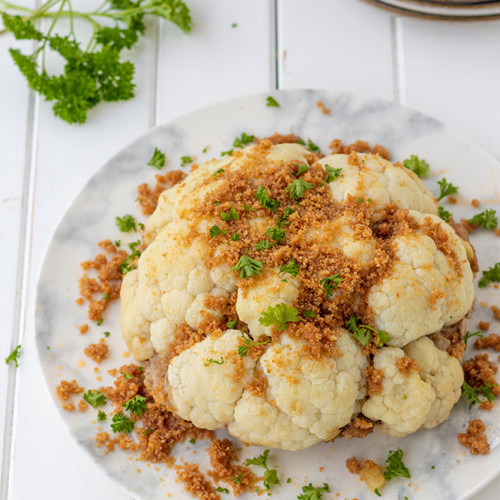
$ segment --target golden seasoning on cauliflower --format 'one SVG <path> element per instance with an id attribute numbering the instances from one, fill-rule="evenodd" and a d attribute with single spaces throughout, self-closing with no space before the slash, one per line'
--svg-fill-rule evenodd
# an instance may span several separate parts
<path id="1" fill-rule="evenodd" d="M 121 324 L 124 339 L 136 360 L 147 361 L 146 372 L 153 394 L 180 417 L 203 429 L 225 428 L 242 442 L 296 451 L 339 436 L 364 436 L 375 427 L 392 436 L 404 436 L 422 428 L 432 428 L 446 419 L 459 397 L 464 374 L 460 366 L 463 324 L 473 302 L 473 250 L 452 227 L 437 216 L 437 201 L 414 173 L 375 154 L 336 154 L 323 157 L 294 142 L 262 140 L 219 160 L 212 160 L 195 167 L 183 181 L 161 194 L 157 208 L 146 223 L 144 239 L 146 247 L 136 269 L 127 273 L 122 283 Z"/>

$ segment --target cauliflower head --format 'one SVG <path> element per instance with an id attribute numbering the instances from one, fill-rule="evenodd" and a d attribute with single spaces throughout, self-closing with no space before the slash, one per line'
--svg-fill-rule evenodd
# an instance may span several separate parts
<path id="1" fill-rule="evenodd" d="M 436 347 L 428 336 L 461 322 L 473 304 L 472 248 L 451 227 L 437 216 L 437 201 L 414 173 L 377 155 L 356 153 L 320 156 L 298 143 L 262 140 L 221 159 L 198 164 L 184 180 L 161 194 L 157 207 L 146 223 L 143 240 L 146 247 L 135 266 L 122 280 L 121 324 L 123 337 L 137 361 L 159 357 L 168 359 L 168 370 L 160 379 L 169 401 L 169 406 L 181 417 L 204 429 L 224 428 L 244 442 L 295 451 L 341 435 L 360 414 L 389 435 L 402 436 L 423 428 L 432 428 L 446 419 L 459 396 L 463 373 L 458 360 Z"/>

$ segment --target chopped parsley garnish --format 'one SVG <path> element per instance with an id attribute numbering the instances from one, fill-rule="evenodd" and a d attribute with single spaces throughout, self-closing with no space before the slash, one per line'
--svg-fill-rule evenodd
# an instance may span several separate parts
<path id="1" fill-rule="evenodd" d="M 269 237 L 273 240 L 277 242 L 281 243 L 284 241 L 286 234 L 285 236 L 285 231 L 276 226 L 266 230 L 265 235 Z"/>
<path id="2" fill-rule="evenodd" d="M 153 431 L 153 429 L 152 428 L 149 428 L 145 429 L 142 433 L 142 435 L 146 435 L 146 436 L 152 433 Z"/>
<path id="3" fill-rule="evenodd" d="M 99 326 L 103 323 L 103 318 L 101 318 L 97 320 L 96 324 Z"/>
<path id="4" fill-rule="evenodd" d="M 268 96 L 266 99 L 266 106 L 269 107 L 280 107 L 280 105 L 273 96 Z"/>
<path id="5" fill-rule="evenodd" d="M 303 316 L 301 317 L 309 317 L 313 318 L 317 317 L 317 314 L 313 311 L 303 311 L 301 315 Z"/>
<path id="6" fill-rule="evenodd" d="M 108 331 L 104 331 L 106 332 L 103 332 L 104 337 L 108 337 L 110 336 L 110 332 Z"/>
<path id="7" fill-rule="evenodd" d="M 294 174 L 297 178 L 298 177 L 309 170 L 309 166 L 306 164 L 302 163 L 300 164 L 296 164 L 297 168 L 297 172 Z"/>
<path id="8" fill-rule="evenodd" d="M 194 438 L 191 438 L 189 441 L 190 444 L 195 444 L 196 442 Z"/>
<path id="9" fill-rule="evenodd" d="M 451 213 L 441 206 L 438 207 L 439 215 L 444 221 L 449 222 L 451 218 Z"/>
<path id="10" fill-rule="evenodd" d="M 339 286 L 343 279 L 340 274 L 341 273 L 336 273 L 335 275 L 328 277 L 327 277 L 320 279 L 320 283 L 323 287 L 326 293 L 327 298 L 331 298 L 333 295 L 333 291 Z"/>
<path id="11" fill-rule="evenodd" d="M 125 259 L 121 262 L 120 267 L 121 272 L 123 275 L 132 270 L 136 269 L 136 266 L 130 266 L 130 262 L 136 258 L 140 257 L 141 253 L 136 247 L 140 245 L 140 240 L 138 240 L 129 244 L 129 247 L 131 251 L 127 259 Z"/>
<path id="12" fill-rule="evenodd" d="M 240 474 L 232 478 L 235 483 L 241 485 L 242 474 Z"/>
<path id="13" fill-rule="evenodd" d="M 19 367 L 18 360 L 20 356 L 20 353 L 21 345 L 17 345 L 13 351 L 5 358 L 5 363 L 8 364 L 11 362 L 14 362 L 16 367 Z"/>
<path id="14" fill-rule="evenodd" d="M 263 483 L 266 490 L 270 491 L 273 486 L 280 484 L 276 469 L 270 469 L 267 464 L 267 460 L 270 450 L 266 449 L 261 455 L 252 459 L 246 459 L 245 465 L 248 466 L 252 465 L 264 468 L 264 479 Z"/>
<path id="15" fill-rule="evenodd" d="M 357 203 L 359 204 L 363 203 L 363 199 L 359 197 L 357 197 L 356 200 Z"/>
<path id="16" fill-rule="evenodd" d="M 482 288 L 486 287 L 492 282 L 500 282 L 500 262 L 498 262 L 492 267 L 491 267 L 486 271 L 482 271 L 483 277 L 478 281 L 478 286 Z"/>
<path id="17" fill-rule="evenodd" d="M 222 168 L 221 168 L 217 170 L 212 174 L 215 178 L 216 177 L 220 174 L 225 172 L 226 171 Z"/>
<path id="18" fill-rule="evenodd" d="M 116 224 L 120 231 L 123 232 L 137 231 L 136 221 L 134 217 L 129 214 L 127 214 L 122 217 L 117 216 L 115 219 Z"/>
<path id="19" fill-rule="evenodd" d="M 184 167 L 192 163 L 193 163 L 193 161 L 191 157 L 187 155 L 183 155 L 185 156 L 181 156 L 181 167 Z"/>
<path id="20" fill-rule="evenodd" d="M 215 205 L 219 205 L 222 203 L 218 202 L 220 201 L 214 200 L 213 204 Z"/>
<path id="21" fill-rule="evenodd" d="M 481 226 L 485 229 L 494 229 L 498 226 L 498 221 L 496 211 L 492 209 L 487 209 L 480 213 L 473 216 L 473 218 L 468 221 L 474 226 Z"/>
<path id="22" fill-rule="evenodd" d="M 486 386 L 481 386 L 477 388 L 472 387 L 465 381 L 462 386 L 462 395 L 466 397 L 469 401 L 471 406 L 477 403 L 480 404 L 481 402 L 479 395 L 483 395 L 489 402 L 493 402 L 496 397 L 492 390 L 493 387 L 491 382 L 487 382 Z"/>
<path id="23" fill-rule="evenodd" d="M 246 255 L 242 255 L 238 262 L 231 270 L 235 272 L 240 272 L 240 278 L 245 278 L 257 275 L 261 273 L 263 267 L 263 263 Z"/>
<path id="24" fill-rule="evenodd" d="M 373 337 L 376 343 L 376 347 L 381 347 L 388 342 L 391 338 L 387 333 L 381 330 L 378 330 L 368 325 L 357 324 L 358 319 L 357 316 L 353 316 L 346 324 L 346 328 L 352 332 L 354 337 L 359 343 L 365 347 L 369 344 Z"/>
<path id="25" fill-rule="evenodd" d="M 342 170 L 342 168 L 335 168 L 328 166 L 330 165 L 325 164 L 324 167 L 327 173 L 326 183 L 330 183 L 334 180 L 340 177 Z"/>
<path id="26" fill-rule="evenodd" d="M 252 207 L 245 205 L 243 206 L 244 210 L 249 211 L 255 211 L 256 209 Z"/>
<path id="27" fill-rule="evenodd" d="M 299 265 L 292 257 L 287 264 L 282 264 L 279 269 L 278 274 L 281 274 L 282 272 L 286 272 L 296 277 L 298 275 L 299 269 Z"/>
<path id="28" fill-rule="evenodd" d="M 308 139 L 307 142 L 306 147 L 311 151 L 316 153 L 321 154 L 321 151 L 318 145 L 317 145 L 310 139 Z"/>
<path id="29" fill-rule="evenodd" d="M 131 380 L 133 378 L 131 374 L 126 372 L 121 372 L 121 373 L 126 380 Z"/>
<path id="30" fill-rule="evenodd" d="M 440 187 L 440 193 L 438 199 L 439 201 L 446 197 L 450 195 L 455 194 L 458 192 L 458 187 L 453 185 L 454 184 L 447 182 L 448 181 L 444 178 L 437 182 Z"/>
<path id="31" fill-rule="evenodd" d="M 273 325 L 277 326 L 277 330 L 286 330 L 288 327 L 287 323 L 300 321 L 300 317 L 298 314 L 298 310 L 292 306 L 288 306 L 284 303 L 280 303 L 275 306 L 268 306 L 265 311 L 262 312 L 259 321 L 260 324 L 267 327 Z"/>
<path id="32" fill-rule="evenodd" d="M 232 149 L 230 150 L 229 150 L 221 152 L 221 156 L 231 156 L 233 155 L 233 151 L 235 150 Z"/>
<path id="33" fill-rule="evenodd" d="M 93 407 L 96 408 L 99 406 L 103 406 L 107 403 L 107 399 L 105 394 L 100 392 L 96 390 L 88 390 L 87 392 L 83 394 L 83 400 L 85 401 Z"/>
<path id="34" fill-rule="evenodd" d="M 232 329 L 234 329 L 237 324 L 237 320 L 231 320 L 226 323 L 227 328 Z"/>
<path id="35" fill-rule="evenodd" d="M 219 485 L 216 489 L 216 492 L 220 493 L 224 493 L 229 494 L 229 490 L 226 488 L 224 488 L 220 486 Z M 235 27 L 234 25 L 233 27 Z"/>
<path id="36" fill-rule="evenodd" d="M 273 243 L 267 240 L 259 240 L 256 244 L 255 246 L 255 250 L 266 250 L 270 249 L 273 245 Z"/>
<path id="37" fill-rule="evenodd" d="M 374 491 L 374 492 L 377 496 L 381 497 L 382 495 L 378 489 L 379 488 L 375 488 Z"/>
<path id="38" fill-rule="evenodd" d="M 472 332 L 467 332 L 464 338 L 465 346 L 467 347 L 468 340 L 473 337 L 475 337 L 484 338 L 483 333 L 482 331 L 476 331 L 478 332 L 470 333 Z"/>
<path id="39" fill-rule="evenodd" d="M 395 451 L 390 450 L 388 457 L 386 460 L 387 465 L 383 473 L 386 480 L 389 481 L 397 477 L 402 477 L 409 478 L 411 477 L 410 473 L 408 469 L 405 465 L 402 460 L 403 456 L 403 451 L 399 448 Z"/>
<path id="40" fill-rule="evenodd" d="M 428 163 L 427 163 L 425 159 L 421 159 L 416 155 L 412 155 L 403 161 L 403 165 L 408 169 L 414 172 L 419 178 L 423 178 L 427 177 L 430 172 L 430 167 Z"/>
<path id="41" fill-rule="evenodd" d="M 154 152 L 149 162 L 148 163 L 149 166 L 152 166 L 158 169 L 162 169 L 164 167 L 165 163 L 166 157 L 165 153 L 164 153 L 156 147 L 155 148 Z"/>
<path id="42" fill-rule="evenodd" d="M 314 184 L 306 182 L 301 177 L 295 180 L 285 188 L 285 191 L 288 192 L 293 199 L 298 199 L 303 197 L 305 192 L 306 191 L 313 188 Z"/>
<path id="43" fill-rule="evenodd" d="M 323 487 L 314 487 L 311 482 L 307 485 L 302 487 L 302 492 L 304 493 L 298 495 L 297 498 L 299 500 L 321 500 L 323 497 L 321 492 L 330 492 L 330 488 L 327 483 L 323 483 Z"/>
<path id="44" fill-rule="evenodd" d="M 290 225 L 289 216 L 295 212 L 292 208 L 288 207 L 289 208 L 286 208 L 284 213 L 283 216 L 278 216 L 276 226 L 279 227 L 284 226 L 288 226 Z"/>
<path id="45" fill-rule="evenodd" d="M 218 225 L 215 225 L 211 227 L 209 233 L 211 238 L 213 238 L 218 236 L 221 234 L 225 234 L 228 232 L 226 231 L 222 231 Z"/>
<path id="46" fill-rule="evenodd" d="M 246 145 L 251 143 L 255 141 L 255 137 L 254 135 L 250 135 L 243 132 L 240 137 L 238 137 L 234 140 L 233 145 L 234 148 L 242 148 Z"/>
<path id="47" fill-rule="evenodd" d="M 134 429 L 135 425 L 134 421 L 128 417 L 124 415 L 122 411 L 118 412 L 120 413 L 114 415 L 112 419 L 111 430 L 112 428 L 113 433 L 122 432 L 126 433 L 130 433 Z"/>
<path id="48" fill-rule="evenodd" d="M 261 204 L 265 208 L 267 208 L 274 212 L 275 212 L 280 205 L 279 201 L 275 199 L 270 198 L 267 189 L 263 185 L 259 185 L 257 191 L 254 196 Z"/>
<path id="49" fill-rule="evenodd" d="M 137 415 L 141 415 L 146 411 L 147 407 L 147 398 L 137 395 L 122 405 L 125 409 Z"/>
<path id="50" fill-rule="evenodd" d="M 121 245 L 121 240 L 117 240 L 113 242 L 115 243 L 113 244 L 117 247 L 120 247 Z"/>
<path id="51" fill-rule="evenodd" d="M 106 413 L 99 409 L 97 417 L 97 421 L 99 421 L 101 422 L 106 420 L 107 418 L 107 417 Z"/>
<path id="52" fill-rule="evenodd" d="M 108 301 L 110 297 L 109 294 L 105 293 L 102 298 L 107 301 L 107 299 Z"/>
<path id="53" fill-rule="evenodd" d="M 239 25 L 236 23 L 232 23 L 231 26 L 233 28 L 235 28 Z"/>
<path id="54" fill-rule="evenodd" d="M 240 240 L 240 236 L 239 233 L 234 233 L 236 234 L 231 235 L 230 239 L 233 241 L 238 241 Z"/>
<path id="55" fill-rule="evenodd" d="M 220 365 L 224 364 L 224 359 L 221 355 L 220 361 L 210 358 L 205 361 L 204 364 L 205 367 L 209 366 L 211 364 L 215 364 Z"/>
<path id="56" fill-rule="evenodd" d="M 228 212 L 221 211 L 220 214 L 222 220 L 227 221 L 233 220 L 237 220 L 241 219 L 239 214 L 234 207 L 235 206 L 231 206 L 230 211 Z"/>
<path id="57" fill-rule="evenodd" d="M 238 350 L 237 351 L 240 358 L 247 356 L 248 352 L 251 347 L 262 345 L 265 345 L 271 342 L 271 339 L 269 338 L 262 342 L 254 342 L 249 338 L 247 336 L 244 332 L 241 332 L 241 336 L 244 341 L 246 345 L 242 345 L 238 346 Z"/>

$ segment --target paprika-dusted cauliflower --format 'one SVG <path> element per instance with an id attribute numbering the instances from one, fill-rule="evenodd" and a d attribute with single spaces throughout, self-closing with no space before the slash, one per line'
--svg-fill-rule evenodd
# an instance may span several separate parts
<path id="1" fill-rule="evenodd" d="M 435 346 L 429 335 L 458 331 L 473 302 L 472 270 L 473 250 L 437 213 L 437 201 L 413 172 L 373 154 L 337 154 L 321 158 L 289 137 L 286 143 L 275 138 L 256 143 L 221 159 L 196 165 L 184 181 L 162 193 L 156 210 L 147 222 L 143 241 L 147 246 L 134 269 L 125 276 L 122 286 L 121 322 L 123 337 L 137 361 L 151 360 L 147 368 L 168 400 L 169 408 L 196 426 L 207 429 L 227 428 L 231 434 L 246 443 L 296 450 L 339 436 L 367 435 L 375 426 L 393 436 L 404 436 L 422 427 L 432 428 L 447 418 L 460 393 L 463 375 L 458 359 Z M 461 336 L 450 336 L 449 353 L 460 354 Z"/>

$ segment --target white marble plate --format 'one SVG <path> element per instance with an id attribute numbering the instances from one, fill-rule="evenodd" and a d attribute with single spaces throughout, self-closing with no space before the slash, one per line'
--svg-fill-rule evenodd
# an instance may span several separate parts
<path id="1" fill-rule="evenodd" d="M 117 302 L 107 311 L 102 326 L 91 325 L 87 335 L 80 335 L 75 326 L 86 322 L 86 308 L 76 305 L 80 262 L 96 255 L 96 242 L 106 238 L 128 242 L 138 238 L 119 233 L 114 222 L 115 216 L 131 213 L 143 220 L 134 201 L 138 184 L 152 181 L 156 170 L 146 165 L 155 146 L 166 152 L 169 161 L 166 168 L 177 169 L 182 155 L 195 155 L 199 161 L 218 155 L 220 151 L 230 149 L 233 139 L 244 131 L 262 137 L 277 131 L 285 133 L 293 132 L 305 138 L 311 138 L 325 150 L 332 138 L 340 138 L 346 142 L 362 139 L 383 144 L 391 150 L 394 160 L 403 159 L 413 153 L 427 159 L 435 175 L 428 180 L 428 186 L 436 193 L 436 181 L 444 175 L 461 188 L 461 194 L 468 200 L 474 198 L 499 203 L 500 165 L 491 156 L 467 139 L 429 116 L 385 101 L 344 93 L 299 90 L 273 93 L 282 108 L 266 107 L 265 93 L 218 104 L 195 112 L 152 130 L 115 156 L 90 180 L 64 216 L 49 246 L 39 281 L 36 314 L 37 339 L 41 362 L 51 394 L 62 379 L 75 379 L 88 390 L 109 383 L 106 370 L 133 360 L 122 356 L 125 346 L 120 337 Z M 329 482 L 332 492 L 327 498 L 375 498 L 355 476 L 347 473 L 344 460 L 353 455 L 383 463 L 389 450 L 399 446 L 404 452 L 404 459 L 412 474 L 411 480 L 393 479 L 383 490 L 384 499 L 454 500 L 466 498 L 477 492 L 496 476 L 500 468 L 500 404 L 492 412 L 481 412 L 480 416 L 487 423 L 491 452 L 488 456 L 472 457 L 457 443 L 456 434 L 463 431 L 469 418 L 477 416 L 479 411 L 462 400 L 454 409 L 450 419 L 436 429 L 423 431 L 403 439 L 394 439 L 376 432 L 362 440 L 338 440 L 333 444 L 320 444 L 300 452 L 271 451 L 270 462 L 278 468 L 283 484 L 289 476 L 293 481 L 275 490 L 273 498 L 288 499 L 297 497 L 303 484 Z M 123 451 L 104 456 L 94 445 L 96 409 L 90 408 L 86 413 L 61 411 L 76 440 L 105 471 L 136 497 L 147 499 L 165 498 L 168 492 L 175 499 L 190 498 L 176 482 L 174 472 L 161 465 L 158 470 L 129 458 Z M 500 238 L 478 231 L 474 238 L 483 270 L 497 261 L 500 250 Z M 111 357 L 101 364 L 99 375 L 94 372 L 94 363 L 83 355 L 83 348 L 102 337 L 103 331 L 110 331 Z M 200 461 L 203 468 L 207 466 L 206 443 L 179 445 L 175 453 L 189 461 Z M 465 202 L 451 207 L 458 217 L 470 217 L 478 211 Z M 469 326 L 474 330 L 481 315 L 495 327 L 490 310 L 479 307 Z M 500 293 L 492 288 L 480 291 L 478 298 L 492 302 Z M 243 457 L 255 456 L 263 452 L 257 446 L 243 450 Z M 320 99 L 332 112 L 328 115 L 322 114 L 315 104 Z M 207 154 L 201 152 L 208 144 Z M 100 374 L 104 381 L 95 380 Z M 107 422 L 102 430 L 109 430 Z"/>

